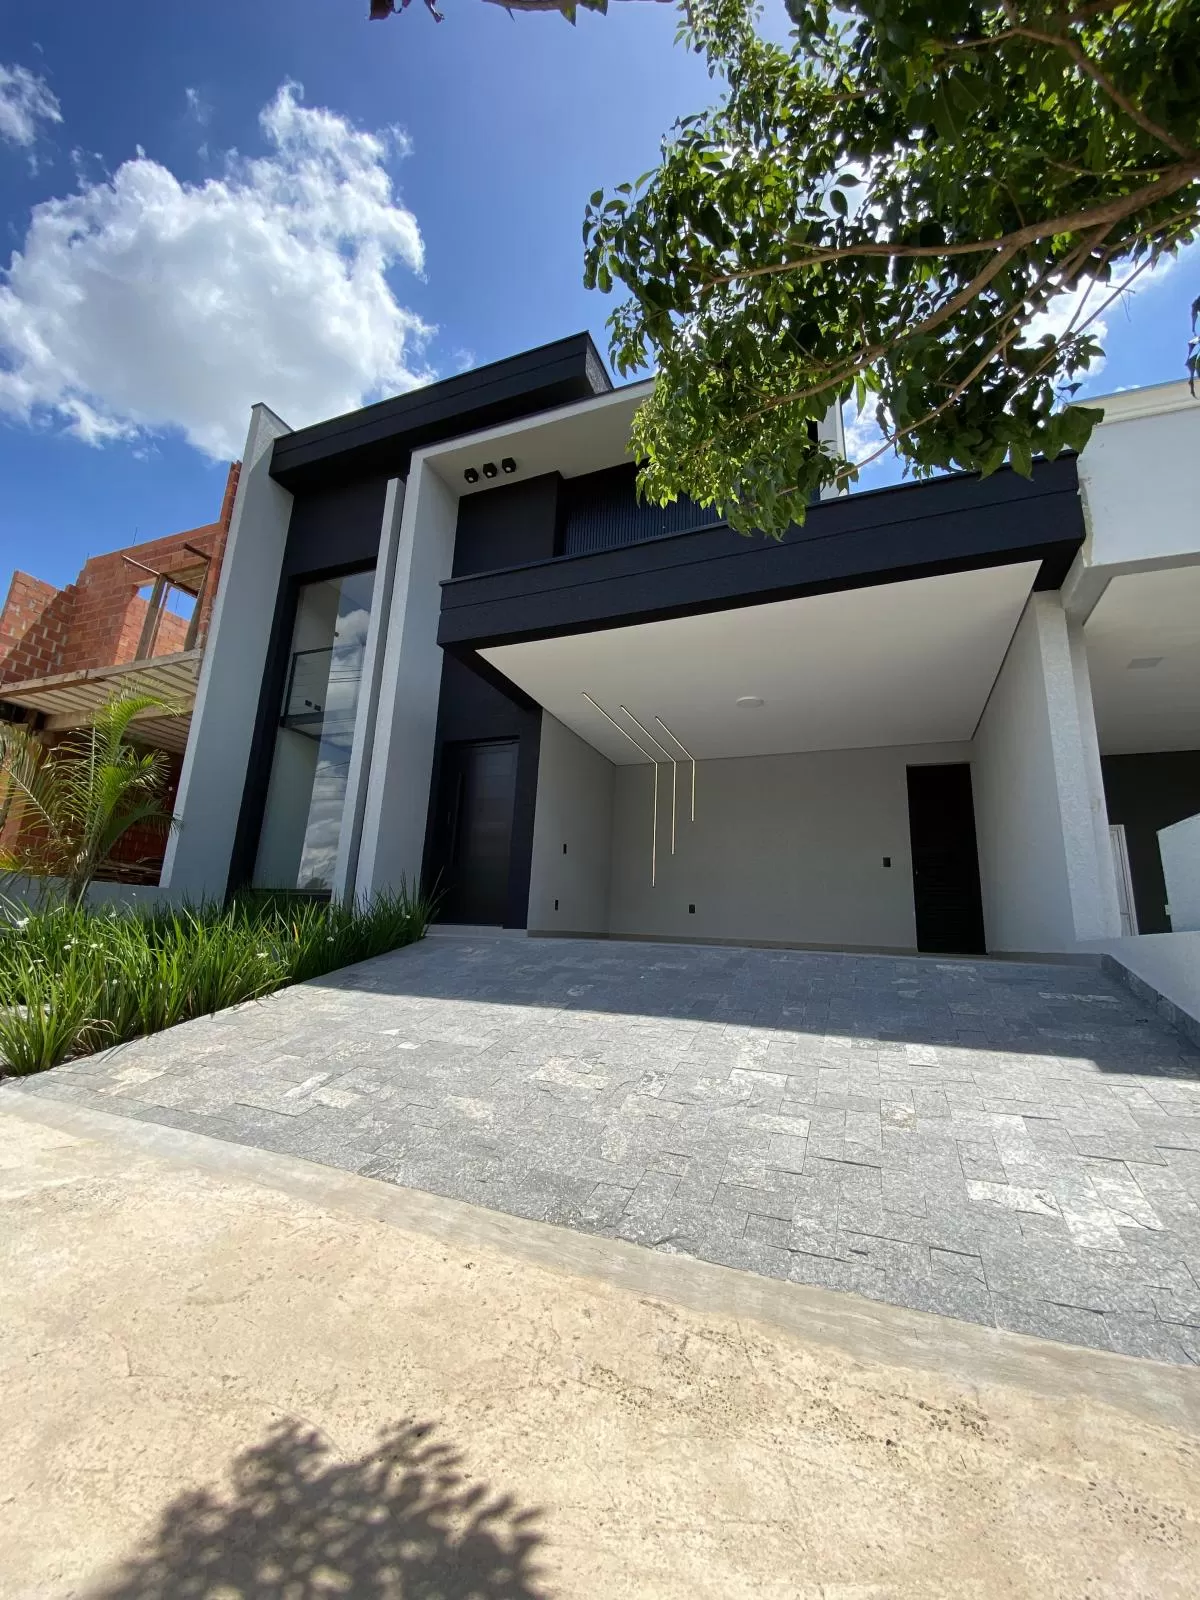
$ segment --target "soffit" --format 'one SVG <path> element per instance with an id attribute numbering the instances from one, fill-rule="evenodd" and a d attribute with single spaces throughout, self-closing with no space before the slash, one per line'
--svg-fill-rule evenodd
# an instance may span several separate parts
<path id="1" fill-rule="evenodd" d="M 1038 572 L 1038 562 L 1025 562 L 626 627 L 482 649 L 480 655 L 614 763 L 638 762 L 643 757 L 583 698 L 585 691 L 617 719 L 622 704 L 661 738 L 654 717 L 660 717 L 698 759 L 970 740 Z M 763 706 L 747 710 L 736 703 L 742 697 L 761 698 Z"/>
<path id="2" fill-rule="evenodd" d="M 1200 564 L 1118 575 L 1108 585 L 1084 627 L 1099 743 L 1103 754 L 1118 754 L 1200 748 Z M 1131 661 L 1157 663 L 1132 668 Z"/>

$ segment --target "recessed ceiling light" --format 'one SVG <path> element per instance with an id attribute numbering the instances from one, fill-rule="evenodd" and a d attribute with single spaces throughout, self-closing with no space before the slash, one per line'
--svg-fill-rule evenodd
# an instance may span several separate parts
<path id="1" fill-rule="evenodd" d="M 761 697 L 753 696 L 742 696 L 737 699 L 735 703 L 737 707 L 744 709 L 753 709 L 760 708 L 764 705 L 764 701 Z"/>
<path id="2" fill-rule="evenodd" d="M 1161 656 L 1130 659 L 1127 670 L 1140 670 L 1156 668 L 1165 658 Z"/>
<path id="3" fill-rule="evenodd" d="M 463 474 L 465 481 L 469 484 L 476 484 L 479 480 L 479 471 L 473 466 L 465 469 Z"/>
<path id="4" fill-rule="evenodd" d="M 504 457 L 501 462 L 502 471 L 506 474 L 512 474 L 516 472 L 517 468 L 517 464 L 514 458 L 510 457 Z"/>
<path id="5" fill-rule="evenodd" d="M 494 462 L 484 462 L 482 469 L 484 477 L 488 479 L 493 479 L 498 475 L 498 470 Z"/>

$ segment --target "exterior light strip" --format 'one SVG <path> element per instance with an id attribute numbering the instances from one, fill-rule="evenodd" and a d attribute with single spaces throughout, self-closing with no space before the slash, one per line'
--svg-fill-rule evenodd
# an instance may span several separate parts
<path id="1" fill-rule="evenodd" d="M 619 708 L 639 729 L 645 736 L 672 764 L 672 801 L 671 824 L 671 854 L 675 855 L 676 847 L 677 781 L 677 760 L 670 753 L 629 710 L 625 705 L 621 704 Z"/>
<path id="2" fill-rule="evenodd" d="M 655 720 L 673 742 L 677 745 L 691 765 L 692 784 L 691 789 L 691 821 L 695 823 L 696 777 L 696 766 L 695 759 L 679 739 L 667 726 L 660 717 L 656 716 Z"/>
<path id="3" fill-rule="evenodd" d="M 656 885 L 656 853 L 658 802 L 658 760 L 644 749 L 632 735 L 625 729 L 585 691 L 581 691 L 583 698 L 620 732 L 652 764 L 654 777 L 653 791 L 651 867 L 651 887 Z M 651 738 L 651 743 L 658 743 Z"/>

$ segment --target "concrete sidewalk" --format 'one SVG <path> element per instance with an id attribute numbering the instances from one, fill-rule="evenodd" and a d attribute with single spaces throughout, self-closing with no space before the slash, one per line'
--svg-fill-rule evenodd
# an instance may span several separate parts
<path id="1" fill-rule="evenodd" d="M 158 1600 L 213 1596 L 303 1600 L 334 1594 L 484 1600 L 586 1597 L 905 1597 L 1190 1597 L 1199 1565 L 1200 1378 L 1190 1369 L 1059 1346 L 519 1219 L 282 1156 L 5 1090 L 0 1109 L 0 1370 L 6 1420 L 0 1466 L 0 1592 L 11 1600 Z"/>

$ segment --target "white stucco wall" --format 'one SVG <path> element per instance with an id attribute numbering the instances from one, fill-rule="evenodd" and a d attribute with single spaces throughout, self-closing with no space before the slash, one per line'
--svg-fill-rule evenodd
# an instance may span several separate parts
<path id="1" fill-rule="evenodd" d="M 292 430 L 266 407 L 258 404 L 253 409 L 205 655 L 203 659 L 176 804 L 180 824 L 168 842 L 161 882 L 173 895 L 197 900 L 225 895 L 292 507 L 292 495 L 268 476 L 274 440 Z"/>
<path id="2" fill-rule="evenodd" d="M 1167 902 L 1172 930 L 1176 932 L 1200 932 L 1200 815 L 1195 815 L 1159 831 L 1157 835 L 1167 893 Z M 1200 986 L 1200 971 L 1196 980 Z"/>
<path id="3" fill-rule="evenodd" d="M 1200 519 L 1196 514 L 1195 463 L 1200 450 L 1200 400 L 1189 393 L 1187 382 L 1180 381 L 1116 395 L 1093 402 L 1105 409 L 1105 421 L 1095 430 L 1079 460 L 1079 475 L 1088 529 L 1085 559 L 1091 565 L 1106 565 L 1170 560 L 1200 552 Z"/>
<path id="4" fill-rule="evenodd" d="M 531 932 L 586 933 L 602 934 L 608 931 L 614 784 L 615 766 L 547 712 L 542 719 L 527 926 Z"/>
<path id="5" fill-rule="evenodd" d="M 1080 947 L 1089 953 L 1110 955 L 1161 998 L 1184 1014 L 1194 1026 L 1185 1030 L 1200 1044 L 1200 932 L 1188 931 L 1126 937 Z M 1180 1019 L 1170 1018 L 1177 1024 Z"/>
<path id="6" fill-rule="evenodd" d="M 1120 924 L 1090 703 L 1086 698 L 1086 661 L 1072 644 L 1062 607 L 1056 594 L 1034 594 L 1026 607 L 976 733 L 972 759 L 978 846 L 988 949 L 1000 952 L 1053 953 L 1074 950 L 1078 941 L 1119 936 Z"/>
<path id="7" fill-rule="evenodd" d="M 356 896 L 364 899 L 380 889 L 419 884 L 429 801 L 443 655 L 437 640 L 442 580 L 451 576 L 458 498 L 417 453 L 413 457 L 404 495 L 378 700 L 373 750 L 364 806 L 356 879 Z"/>
<path id="8" fill-rule="evenodd" d="M 969 760 L 969 745 L 941 744 L 708 761 L 697 764 L 697 822 L 689 822 L 690 783 L 681 764 L 676 855 L 670 853 L 670 767 L 661 765 L 657 886 L 650 885 L 652 774 L 648 764 L 616 768 L 610 913 L 611 933 L 909 950 L 916 944 L 909 828 L 906 765 Z"/>
<path id="9" fill-rule="evenodd" d="M 361 678 L 333 885 L 334 899 L 354 899 L 378 712 L 388 629 L 391 618 L 405 491 L 405 480 L 391 479 L 387 487 Z"/>

